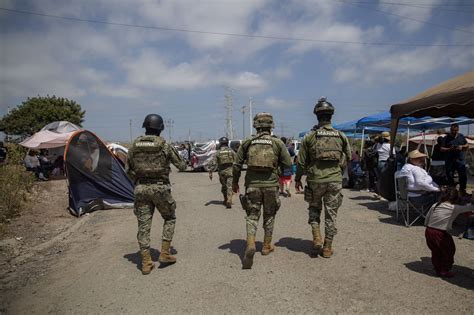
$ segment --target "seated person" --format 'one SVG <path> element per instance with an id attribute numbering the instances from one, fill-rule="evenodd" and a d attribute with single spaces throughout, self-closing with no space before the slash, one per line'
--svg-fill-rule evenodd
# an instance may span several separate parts
<path id="1" fill-rule="evenodd" d="M 438 201 L 440 190 L 439 186 L 433 181 L 432 177 L 424 170 L 426 155 L 417 150 L 413 150 L 408 155 L 408 161 L 402 168 L 399 173 L 398 177 L 407 177 L 408 181 L 408 197 L 413 204 L 422 205 L 430 206 Z"/>
<path id="2" fill-rule="evenodd" d="M 46 180 L 48 179 L 44 176 L 44 172 L 41 167 L 40 162 L 38 158 L 35 153 L 36 153 L 34 150 L 30 150 L 24 160 L 25 166 L 27 170 L 27 171 L 31 171 L 35 173 L 36 177 L 42 180 Z"/>
<path id="3" fill-rule="evenodd" d="M 64 159 L 62 155 L 59 155 L 53 163 L 53 168 L 52 175 L 56 176 L 63 175 L 64 173 Z"/>
<path id="4" fill-rule="evenodd" d="M 39 162 L 45 176 L 48 177 L 50 172 L 52 171 L 52 165 L 51 161 L 47 158 L 48 151 L 44 149 L 41 149 L 38 158 Z"/>

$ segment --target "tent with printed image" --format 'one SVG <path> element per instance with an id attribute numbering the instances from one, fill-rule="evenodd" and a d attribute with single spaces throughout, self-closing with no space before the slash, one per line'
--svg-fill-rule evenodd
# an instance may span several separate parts
<path id="1" fill-rule="evenodd" d="M 120 208 L 133 208 L 134 196 L 134 188 L 133 184 L 127 175 L 121 163 L 107 147 L 101 139 L 91 132 L 86 130 L 82 130 L 76 132 L 70 137 L 65 150 L 65 165 L 69 191 L 69 206 L 70 212 L 78 217 L 86 213 L 101 209 Z"/>

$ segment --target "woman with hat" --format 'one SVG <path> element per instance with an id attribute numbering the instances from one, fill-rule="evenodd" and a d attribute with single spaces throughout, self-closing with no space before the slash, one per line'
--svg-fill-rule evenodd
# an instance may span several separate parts
<path id="1" fill-rule="evenodd" d="M 428 174 L 424 168 L 427 155 L 422 153 L 418 150 L 414 150 L 408 153 L 408 163 L 405 164 L 400 171 L 398 177 L 407 177 L 408 183 L 408 196 L 411 202 L 415 204 L 431 205 L 438 201 L 440 190 L 439 186 L 433 181 L 432 177 Z"/>

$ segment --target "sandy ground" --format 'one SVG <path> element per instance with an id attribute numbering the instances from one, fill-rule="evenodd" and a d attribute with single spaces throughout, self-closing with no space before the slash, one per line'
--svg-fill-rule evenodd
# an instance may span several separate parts
<path id="1" fill-rule="evenodd" d="M 136 220 L 131 210 L 117 210 L 99 211 L 81 219 L 67 218 L 65 225 L 74 229 L 65 237 L 61 237 L 2 276 L 1 313 L 15 314 L 32 313 L 208 313 L 301 313 L 305 312 L 344 313 L 471 313 L 474 306 L 474 242 L 456 237 L 455 278 L 444 280 L 434 276 L 430 260 L 430 253 L 425 243 L 423 226 L 405 227 L 396 222 L 393 213 L 386 210 L 386 203 L 374 200 L 369 193 L 345 190 L 344 204 L 339 211 L 338 222 L 339 233 L 334 243 L 335 255 L 330 259 L 311 256 L 310 228 L 307 224 L 307 206 L 300 194 L 282 200 L 282 206 L 277 216 L 274 238 L 277 250 L 269 257 L 256 253 L 253 270 L 241 270 L 241 260 L 245 245 L 245 228 L 244 213 L 239 204 L 228 210 L 219 202 L 221 195 L 217 179 L 210 183 L 206 173 L 173 173 L 172 177 L 177 207 L 177 228 L 173 244 L 178 261 L 175 265 L 156 269 L 147 277 L 140 274 L 136 238 Z M 153 257 L 156 261 L 159 254 L 162 219 L 156 215 L 152 232 Z M 61 217 L 67 212 L 56 204 L 57 215 Z M 261 227 L 257 233 L 260 240 L 263 236 Z M 61 205 L 67 204 L 67 198 Z"/>

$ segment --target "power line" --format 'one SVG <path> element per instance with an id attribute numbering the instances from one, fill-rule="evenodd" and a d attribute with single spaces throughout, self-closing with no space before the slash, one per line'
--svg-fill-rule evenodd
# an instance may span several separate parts
<path id="1" fill-rule="evenodd" d="M 210 35 L 223 36 L 276 40 L 291 41 L 312 42 L 334 44 L 362 45 L 369 46 L 391 46 L 414 47 L 470 47 L 474 46 L 473 44 L 437 44 L 403 43 L 377 42 L 346 41 L 334 40 L 327 40 L 307 38 L 286 37 L 267 35 L 258 35 L 218 32 L 206 31 L 186 29 L 152 26 L 134 24 L 110 22 L 104 21 L 78 18 L 48 14 L 37 12 L 19 10 L 4 8 L 0 8 L 0 10 L 7 12 L 19 14 L 23 14 L 43 17 L 59 19 L 70 21 L 99 24 L 108 25 L 127 27 L 165 31 L 189 33 Z M 473 33 L 466 30 L 451 28 L 450 29 L 464 32 Z M 359 6 L 344 1 L 338 1 L 350 5 Z M 445 28 L 450 28 L 446 26 L 441 26 Z M 440 26 L 434 23 L 430 23 L 438 26 Z M 367 8 L 363 6 L 358 7 Z"/>
<path id="2" fill-rule="evenodd" d="M 474 11 L 469 10 L 453 9 L 449 8 L 451 7 L 440 7 L 440 5 L 429 5 L 425 4 L 409 3 L 386 2 L 379 2 L 357 1 L 346 1 L 353 4 L 372 5 L 377 5 L 381 4 L 383 5 L 402 6 L 416 8 L 431 10 L 444 11 L 448 12 L 469 13 L 474 13 Z M 474 6 L 474 5 L 466 5 L 466 7 L 470 6 Z M 453 7 L 456 8 L 456 6 Z"/>
<path id="3" fill-rule="evenodd" d="M 381 1 L 353 1 L 354 3 L 369 4 L 383 4 L 407 6 L 416 5 L 428 7 L 436 7 L 440 6 L 447 7 L 474 7 L 474 4 L 460 4 L 462 3 L 456 4 L 439 4 L 427 3 L 407 2 L 401 2 Z"/>
<path id="4" fill-rule="evenodd" d="M 462 29 L 460 29 L 452 27 L 423 20 L 402 15 L 395 13 L 390 12 L 381 10 L 376 8 L 372 8 L 367 6 L 355 4 L 356 3 L 345 1 L 347 0 L 333 0 L 347 5 L 348 5 L 373 11 L 378 12 L 383 14 L 395 16 L 404 19 L 414 21 L 416 22 L 434 26 L 440 28 L 446 29 L 454 31 L 462 32 L 470 34 L 474 34 L 474 32 L 468 30 Z"/>

